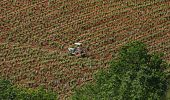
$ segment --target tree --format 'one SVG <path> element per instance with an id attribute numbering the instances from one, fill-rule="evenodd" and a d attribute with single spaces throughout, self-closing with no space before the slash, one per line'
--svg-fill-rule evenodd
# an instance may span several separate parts
<path id="1" fill-rule="evenodd" d="M 51 91 L 48 91 L 46 90 L 42 87 L 40 87 L 36 89 L 30 89 L 18 87 L 11 84 L 10 81 L 2 79 L 0 79 L 0 100 L 57 100 L 58 98 L 57 99 L 57 94 Z"/>
<path id="2" fill-rule="evenodd" d="M 167 77 L 165 71 L 165 70 L 168 66 L 168 64 L 160 58 L 164 55 L 160 54 L 149 54 L 145 44 L 144 44 L 140 42 L 136 41 L 131 43 L 127 44 L 120 49 L 118 60 L 115 61 L 111 61 L 110 66 L 110 68 L 106 71 L 107 70 L 102 70 L 97 73 L 94 78 L 96 82 L 92 84 L 93 83 L 90 83 L 81 88 L 75 90 L 75 92 L 72 98 L 74 100 L 89 100 L 87 99 L 96 100 L 159 100 L 164 96 L 167 89 Z"/>
<path id="3" fill-rule="evenodd" d="M 16 94 L 13 90 L 12 83 L 11 85 L 10 81 L 4 79 L 0 79 L 0 100 L 11 100 L 15 98 L 16 96 Z"/>

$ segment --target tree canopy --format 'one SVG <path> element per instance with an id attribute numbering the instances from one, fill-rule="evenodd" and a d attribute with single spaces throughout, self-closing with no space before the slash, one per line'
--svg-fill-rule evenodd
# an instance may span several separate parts
<path id="1" fill-rule="evenodd" d="M 168 65 L 162 58 L 163 54 L 150 54 L 147 49 L 145 44 L 142 43 L 138 41 L 137 41 L 130 43 L 123 46 L 120 50 L 118 56 L 119 54 L 118 60 L 112 60 L 110 64 L 110 68 L 107 70 L 101 70 L 95 74 L 94 79 L 95 79 L 95 83 L 90 83 L 80 88 L 76 89 L 74 94 L 72 98 L 74 100 L 159 100 L 164 96 L 167 89 L 167 77 L 165 71 L 166 68 L 167 70 Z"/>
<path id="2" fill-rule="evenodd" d="M 57 100 L 57 94 L 51 91 L 47 91 L 42 87 L 36 88 L 38 89 L 28 89 L 15 86 L 11 84 L 9 80 L 1 79 L 0 80 L 0 100 Z"/>

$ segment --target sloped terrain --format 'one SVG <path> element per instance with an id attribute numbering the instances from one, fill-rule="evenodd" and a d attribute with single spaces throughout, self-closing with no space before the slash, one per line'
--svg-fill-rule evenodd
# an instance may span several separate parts
<path id="1" fill-rule="evenodd" d="M 170 61 L 170 0 L 125 0 L 121 1 L 117 0 L 9 0 L 1 0 L 0 3 L 0 69 L 0 75 L 11 80 L 16 84 L 26 87 L 36 87 L 43 84 L 47 88 L 52 88 L 60 94 L 60 98 L 67 98 L 71 95 L 73 88 L 80 86 L 89 81 L 92 81 L 92 74 L 99 69 L 107 68 L 110 60 L 117 55 L 116 53 L 120 46 L 134 40 L 139 40 L 146 43 L 150 52 L 165 52 L 164 60 Z M 67 48 L 73 45 L 76 42 L 82 42 L 84 46 L 89 48 L 89 57 L 83 58 L 79 58 L 68 55 Z"/>

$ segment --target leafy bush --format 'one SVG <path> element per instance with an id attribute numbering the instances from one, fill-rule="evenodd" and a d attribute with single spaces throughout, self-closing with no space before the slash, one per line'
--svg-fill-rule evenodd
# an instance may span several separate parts
<path id="1" fill-rule="evenodd" d="M 162 55 L 160 54 L 149 54 L 144 44 L 140 42 L 133 42 L 131 43 L 126 45 L 122 47 L 119 53 L 119 59 L 115 61 L 111 61 L 110 68 L 106 71 L 101 70 L 95 75 L 95 79 L 96 83 L 92 84 L 90 83 L 81 88 L 75 90 L 75 92 L 72 98 L 74 100 L 159 100 L 164 96 L 167 89 L 167 77 L 165 72 L 164 72 L 168 65 L 166 62 L 161 59 Z"/>
<path id="2" fill-rule="evenodd" d="M 10 83 L 10 81 L 2 79 L 0 79 L 0 100 L 56 100 L 57 98 L 57 97 L 56 93 L 55 93 L 51 91 L 47 91 L 41 87 L 42 88 L 34 89 L 30 89 L 22 88 L 14 86 Z"/>
<path id="3" fill-rule="evenodd" d="M 12 84 L 7 80 L 1 79 L 0 80 L 0 100 L 10 100 L 15 98 L 16 96 L 16 94 L 13 90 Z"/>

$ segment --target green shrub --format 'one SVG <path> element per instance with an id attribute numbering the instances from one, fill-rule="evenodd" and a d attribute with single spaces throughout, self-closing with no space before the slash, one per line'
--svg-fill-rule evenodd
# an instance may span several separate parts
<path id="1" fill-rule="evenodd" d="M 57 100 L 57 94 L 51 91 L 48 91 L 42 88 L 42 87 L 35 89 L 29 89 L 18 87 L 15 86 L 10 83 L 10 81 L 2 79 L 0 79 L 0 100 Z"/>
<path id="2" fill-rule="evenodd" d="M 0 100 L 10 100 L 15 98 L 16 96 L 16 94 L 13 90 L 12 83 L 11 85 L 10 81 L 2 79 L 0 79 Z"/>

